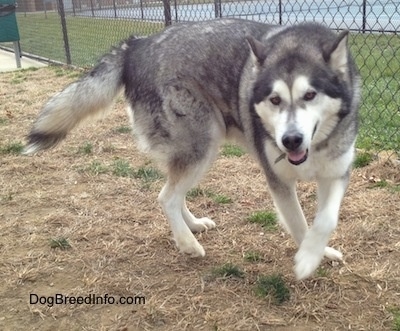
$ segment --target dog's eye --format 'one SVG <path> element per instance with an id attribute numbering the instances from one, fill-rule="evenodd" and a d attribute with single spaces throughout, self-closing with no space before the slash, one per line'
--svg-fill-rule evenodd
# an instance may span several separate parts
<path id="1" fill-rule="evenodd" d="M 277 106 L 278 105 L 281 103 L 281 98 L 278 96 L 274 96 L 276 97 L 272 97 L 271 96 L 270 101 L 272 104 Z"/>
<path id="2" fill-rule="evenodd" d="M 303 97 L 304 100 L 306 101 L 310 101 L 314 99 L 317 93 L 314 91 L 310 91 L 306 93 L 305 94 Z"/>

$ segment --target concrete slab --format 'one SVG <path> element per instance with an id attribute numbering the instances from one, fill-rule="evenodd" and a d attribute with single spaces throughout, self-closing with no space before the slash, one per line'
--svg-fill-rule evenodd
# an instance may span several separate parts
<path id="1" fill-rule="evenodd" d="M 17 64 L 14 52 L 10 52 L 0 49 L 0 72 L 5 72 L 17 70 L 22 69 L 26 69 L 32 67 L 42 67 L 47 66 L 47 64 L 39 61 L 33 60 L 24 56 L 21 57 L 21 68 L 17 68 Z"/>

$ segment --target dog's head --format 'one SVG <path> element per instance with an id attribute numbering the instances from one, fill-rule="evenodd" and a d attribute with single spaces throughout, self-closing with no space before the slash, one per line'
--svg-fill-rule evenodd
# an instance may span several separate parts
<path id="1" fill-rule="evenodd" d="M 337 35 L 320 25 L 308 24 L 283 29 L 262 41 L 248 37 L 253 63 L 254 82 L 252 100 L 254 109 L 270 136 L 274 138 L 276 144 L 281 151 L 287 154 L 288 161 L 294 165 L 298 165 L 306 161 L 311 147 L 327 138 L 340 120 L 350 111 L 349 103 L 351 98 L 349 88 L 352 74 L 349 70 L 349 53 L 347 45 L 347 31 Z"/>

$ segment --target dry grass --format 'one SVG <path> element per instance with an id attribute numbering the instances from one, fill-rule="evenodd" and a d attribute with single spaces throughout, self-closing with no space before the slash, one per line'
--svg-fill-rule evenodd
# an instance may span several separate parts
<path id="1" fill-rule="evenodd" d="M 296 283 L 292 270 L 295 247 L 291 239 L 281 229 L 268 231 L 247 219 L 255 211 L 272 211 L 273 207 L 258 166 L 246 155 L 239 157 L 220 157 L 200 186 L 210 194 L 191 197 L 189 204 L 195 215 L 212 217 L 217 223 L 218 229 L 197 235 L 207 252 L 205 259 L 191 259 L 178 253 L 170 237 L 169 228 L 155 199 L 164 181 L 157 177 L 148 182 L 137 176 L 118 177 L 111 169 L 116 159 L 126 160 L 134 170 L 152 166 L 149 160 L 138 153 L 129 133 L 116 129 L 127 125 L 123 102 L 119 102 L 107 120 L 75 130 L 59 148 L 31 157 L 24 157 L 9 151 L 0 155 L 0 319 L 0 330 L 300 330 L 393 330 L 400 303 L 400 217 L 399 166 L 395 162 L 377 163 L 353 171 L 352 180 L 341 211 L 341 222 L 330 244 L 344 252 L 345 263 L 339 264 L 325 261 L 313 279 Z M 59 90 L 77 75 L 51 68 L 21 73 L 0 74 L 0 148 L 24 141 L 24 137 L 42 104 L 50 95 Z M 29 293 L 47 296 L 57 294 L 84 296 L 90 294 L 120 296 L 145 296 L 146 302 L 140 305 L 29 305 Z M 258 277 L 280 274 L 290 292 L 290 299 L 278 306 L 270 296 L 260 296 L 255 293 Z M 310 219 L 315 211 L 315 186 L 310 184 L 300 184 L 299 191 L 306 215 Z M 243 277 L 212 277 L 213 270 L 229 263 L 243 271 Z M 70 246 L 63 250 L 52 245 L 52 240 L 65 240 Z M 218 194 L 231 198 L 231 203 L 219 203 L 211 197 Z M 101 165 L 104 172 L 90 171 L 94 164 Z M 245 257 L 255 253 L 258 258 L 251 260 Z M 384 181 L 386 185 L 375 185 Z"/>

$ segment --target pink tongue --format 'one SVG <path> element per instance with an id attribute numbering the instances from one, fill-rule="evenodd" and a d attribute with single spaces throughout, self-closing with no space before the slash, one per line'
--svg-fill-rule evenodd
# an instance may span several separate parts
<path id="1" fill-rule="evenodd" d="M 297 162 L 301 160 L 305 157 L 306 153 L 306 151 L 301 151 L 303 152 L 289 152 L 288 155 L 289 160 L 294 161 L 292 162 Z"/>

